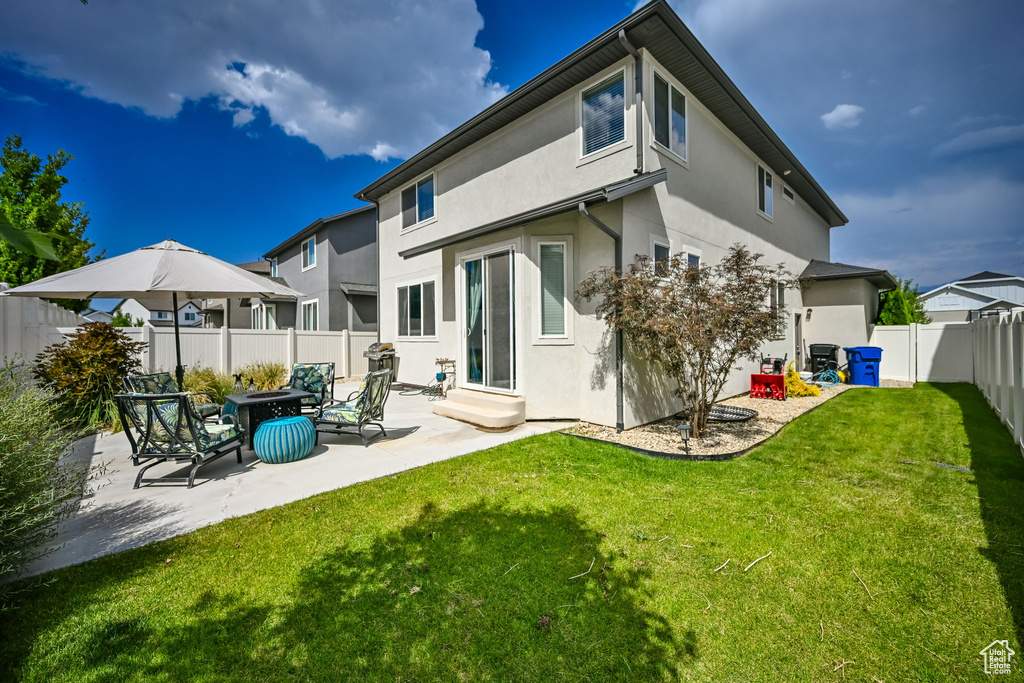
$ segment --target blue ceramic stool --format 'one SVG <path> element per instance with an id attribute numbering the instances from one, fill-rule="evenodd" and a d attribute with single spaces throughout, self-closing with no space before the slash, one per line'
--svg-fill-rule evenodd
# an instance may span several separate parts
<path id="1" fill-rule="evenodd" d="M 300 416 L 292 416 L 268 420 L 261 423 L 254 436 L 252 443 L 258 458 L 264 463 L 284 463 L 300 460 L 308 456 L 314 447 L 315 431 L 313 424 L 308 418 Z"/>

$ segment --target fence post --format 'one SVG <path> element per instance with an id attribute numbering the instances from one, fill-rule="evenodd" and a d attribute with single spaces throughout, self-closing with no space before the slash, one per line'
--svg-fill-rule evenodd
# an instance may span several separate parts
<path id="1" fill-rule="evenodd" d="M 918 357 L 919 351 L 918 339 L 919 335 L 918 324 L 912 322 L 909 326 L 909 331 L 908 338 L 909 342 L 908 357 L 908 378 L 910 382 L 918 382 L 918 375 L 919 361 Z"/>
<path id="2" fill-rule="evenodd" d="M 1001 375 L 999 379 L 999 387 L 998 398 L 1000 409 L 1000 416 L 1004 424 L 1010 425 L 1012 430 L 1011 418 L 1010 391 L 1012 384 L 1013 369 L 1011 365 L 1012 355 L 1010 331 L 1008 316 L 999 315 L 998 326 L 1000 341 L 1000 363 Z"/>
<path id="3" fill-rule="evenodd" d="M 150 373 L 154 372 L 155 351 L 154 350 L 154 332 L 153 327 L 143 324 L 141 331 L 142 341 L 147 344 L 143 352 L 142 364 L 145 372 Z"/>
<path id="4" fill-rule="evenodd" d="M 350 376 L 351 342 L 350 330 L 346 329 L 342 331 L 342 372 L 341 377 L 346 378 Z"/>
<path id="5" fill-rule="evenodd" d="M 231 364 L 231 331 L 226 325 L 221 327 L 219 339 L 220 344 L 219 365 L 219 371 L 222 373 L 230 373 L 232 369 Z"/>
<path id="6" fill-rule="evenodd" d="M 293 327 L 288 329 L 287 344 L 287 367 L 290 368 L 297 362 L 297 338 L 296 331 Z"/>
<path id="7" fill-rule="evenodd" d="M 1013 432 L 1015 440 L 1018 444 L 1024 446 L 1024 313 L 1020 313 L 1010 318 L 1011 342 L 1012 348 L 1011 375 L 1010 379 L 1012 388 L 1013 422 Z"/>

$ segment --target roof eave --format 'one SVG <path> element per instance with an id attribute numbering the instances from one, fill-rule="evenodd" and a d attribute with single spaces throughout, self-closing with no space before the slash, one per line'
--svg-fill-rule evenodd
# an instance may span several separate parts
<path id="1" fill-rule="evenodd" d="M 320 227 L 327 223 L 363 212 L 375 209 L 375 205 L 371 204 L 330 216 L 318 218 L 304 228 L 264 254 L 262 259 L 269 259 L 279 254 L 289 247 L 306 239 L 317 232 Z"/>

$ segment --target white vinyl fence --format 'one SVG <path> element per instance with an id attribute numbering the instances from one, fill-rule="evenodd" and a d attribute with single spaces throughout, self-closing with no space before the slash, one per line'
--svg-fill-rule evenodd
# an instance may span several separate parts
<path id="1" fill-rule="evenodd" d="M 39 299 L 4 295 L 0 293 L 0 359 L 17 359 L 21 362 L 32 361 L 45 347 L 63 340 L 63 335 L 58 328 L 75 327 L 87 321 L 79 315 L 58 306 Z M 0 292 L 9 287 L 4 283 L 0 283 Z"/>
<path id="2" fill-rule="evenodd" d="M 338 378 L 364 374 L 369 366 L 362 354 L 377 339 L 377 332 L 271 330 L 248 330 L 181 328 L 180 334 L 183 365 L 211 367 L 222 372 L 234 372 L 245 365 L 259 361 L 283 363 L 287 365 L 297 362 L 334 362 Z M 62 341 L 86 320 L 80 316 L 57 306 L 35 298 L 0 295 L 0 358 L 16 359 L 22 362 L 32 362 L 45 347 Z M 175 364 L 174 328 L 143 327 L 120 328 L 135 341 L 142 341 L 149 344 L 140 358 L 144 371 L 172 370 Z"/>
<path id="3" fill-rule="evenodd" d="M 1017 311 L 1012 314 L 986 318 L 970 323 L 974 328 L 974 362 L 975 382 L 1000 418 L 1012 433 L 1017 444 L 1024 450 L 1024 312 Z"/>
<path id="4" fill-rule="evenodd" d="M 951 323 L 913 324 L 905 326 L 874 326 L 868 345 L 883 348 L 882 358 L 879 368 L 881 378 L 908 381 L 943 382 L 974 382 L 974 352 L 972 323 Z"/>

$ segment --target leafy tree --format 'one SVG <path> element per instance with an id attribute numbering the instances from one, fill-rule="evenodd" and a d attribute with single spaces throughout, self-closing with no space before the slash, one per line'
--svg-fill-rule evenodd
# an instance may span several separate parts
<path id="1" fill-rule="evenodd" d="M 782 265 L 768 266 L 759 262 L 763 255 L 752 253 L 740 243 L 730 248 L 724 259 L 716 265 L 689 266 L 685 258 L 671 257 L 667 263 L 653 267 L 648 257 L 642 256 L 622 276 L 607 266 L 591 273 L 579 286 L 578 295 L 587 300 L 601 296 L 596 312 L 614 329 L 622 331 L 630 347 L 640 359 L 656 362 L 676 384 L 675 394 L 682 399 L 695 437 L 705 430 L 710 407 L 718 397 L 731 373 L 741 359 L 757 360 L 764 343 L 777 337 L 787 322 L 782 307 L 773 306 L 771 294 L 778 287 L 795 288 L 798 282 Z"/>
<path id="2" fill-rule="evenodd" d="M 140 327 L 145 324 L 141 318 L 133 318 L 130 314 L 117 310 L 112 316 L 110 324 L 114 327 Z"/>
<path id="3" fill-rule="evenodd" d="M 912 280 L 897 278 L 898 288 L 881 292 L 877 325 L 907 325 L 912 323 L 927 324 L 933 320 L 926 313 L 917 287 Z"/>
<path id="4" fill-rule="evenodd" d="M 26 284 L 44 277 L 83 266 L 95 260 L 88 254 L 95 244 L 83 237 L 90 219 L 80 202 L 62 202 L 61 189 L 68 181 L 60 172 L 73 157 L 62 150 L 48 156 L 45 165 L 40 158 L 23 148 L 21 136 L 14 135 L 6 139 L 0 154 L 0 209 L 1 223 L 12 226 L 3 232 L 6 239 L 0 240 L 0 280 L 14 286 Z M 88 300 L 59 300 L 54 302 L 74 311 L 81 312 L 88 308 Z M 39 252 L 44 247 L 45 238 L 50 238 L 54 260 Z M 26 250 L 25 239 L 37 249 Z"/>

